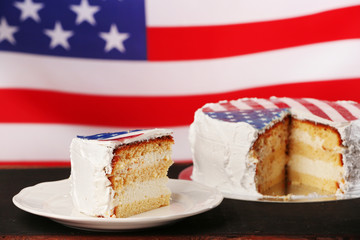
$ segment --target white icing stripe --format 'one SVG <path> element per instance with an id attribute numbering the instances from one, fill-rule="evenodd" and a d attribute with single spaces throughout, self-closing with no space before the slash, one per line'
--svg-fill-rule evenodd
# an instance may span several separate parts
<path id="1" fill-rule="evenodd" d="M 230 100 L 230 103 L 239 109 L 244 110 L 252 109 L 250 106 L 241 101 L 232 100 L 231 102 Z"/>
<path id="2" fill-rule="evenodd" d="M 147 26 L 193 26 L 225 24 L 252 22 L 287 18 L 316 13 L 333 9 L 355 5 L 359 4 L 358 0 L 343 0 L 339 1 L 331 0 L 322 0 L 312 1 L 294 0 L 290 1 L 286 0 L 259 0 L 255 1 L 241 0 L 222 0 L 221 3 L 217 0 L 163 0 L 146 0 L 146 10 Z"/>
<path id="3" fill-rule="evenodd" d="M 278 99 L 285 103 L 291 107 L 295 108 L 308 113 L 311 113 L 307 108 L 298 102 L 290 98 L 282 98 Z"/>
<path id="4" fill-rule="evenodd" d="M 322 111 L 326 113 L 326 115 L 330 117 L 333 121 L 338 122 L 347 122 L 347 120 L 336 110 L 326 103 L 322 101 L 317 99 L 305 98 L 307 101 L 315 105 L 321 109 Z"/>
<path id="5" fill-rule="evenodd" d="M 220 105 L 221 104 L 212 104 L 207 107 L 209 107 L 214 111 L 226 111 L 227 109 L 225 107 Z"/>
<path id="6" fill-rule="evenodd" d="M 263 99 L 259 98 L 258 99 L 254 99 L 254 101 L 255 101 L 259 104 L 266 108 L 279 108 L 276 105 L 267 99 Z"/>
<path id="7" fill-rule="evenodd" d="M 344 101 L 338 101 L 337 103 L 342 106 L 346 108 L 350 113 L 356 117 L 359 117 L 360 119 L 360 109 L 355 106 L 350 102 Z"/>

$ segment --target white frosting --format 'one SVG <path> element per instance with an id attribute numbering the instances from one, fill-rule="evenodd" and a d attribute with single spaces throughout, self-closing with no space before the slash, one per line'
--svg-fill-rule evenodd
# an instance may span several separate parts
<path id="1" fill-rule="evenodd" d="M 202 109 L 196 110 L 194 123 L 190 127 L 190 135 L 189 137 L 193 154 L 194 168 L 192 178 L 194 180 L 216 188 L 224 193 L 245 195 L 249 194 L 262 196 L 256 191 L 256 186 L 254 181 L 256 166 L 258 160 L 248 156 L 249 150 L 259 133 L 258 131 L 245 122 L 232 123 L 213 119 L 202 112 Z M 287 114 L 284 113 L 283 117 Z"/>
<path id="2" fill-rule="evenodd" d="M 152 129 L 133 132 L 122 136 L 123 138 L 115 141 L 107 141 L 91 140 L 78 138 L 74 138 L 71 143 L 70 149 L 71 167 L 71 193 L 74 205 L 78 210 L 88 215 L 110 217 L 113 212 L 113 209 L 116 203 L 114 197 L 115 194 L 107 175 L 111 173 L 112 169 L 111 165 L 113 157 L 113 152 L 116 147 L 133 142 L 142 141 L 172 134 L 172 130 L 162 129 Z M 140 135 L 132 138 L 125 138 L 132 135 Z"/>
<path id="3" fill-rule="evenodd" d="M 255 175 L 257 160 L 250 157 L 248 153 L 253 143 L 257 137 L 264 129 L 259 131 L 250 125 L 244 122 L 227 122 L 212 118 L 202 111 L 207 108 L 219 111 L 224 111 L 221 105 L 224 101 L 217 103 L 209 103 L 196 111 L 194 121 L 190 127 L 189 138 L 193 155 L 193 160 L 194 164 L 192 176 L 193 180 L 218 189 L 225 195 L 240 195 L 263 196 L 257 192 L 255 182 Z M 331 126 L 338 130 L 345 148 L 343 155 L 344 173 L 345 183 L 340 185 L 340 189 L 347 194 L 360 194 L 360 120 L 348 122 L 331 121 L 314 115 L 300 107 L 295 107 L 292 104 L 290 110 L 292 116 L 298 119 L 303 119 Z M 229 102 L 235 106 L 241 106 L 244 99 Z M 293 99 L 285 98 L 280 98 L 281 100 L 291 102 Z M 259 99 L 251 99 L 256 101 L 261 102 Z M 282 119 L 283 116 L 278 119 L 278 122 Z M 321 141 L 318 138 L 318 145 Z"/>
<path id="4" fill-rule="evenodd" d="M 360 194 L 360 120 L 357 120 L 352 122 L 352 123 L 349 127 L 345 129 L 344 134 L 343 143 L 347 148 L 343 156 L 345 183 L 343 187 L 344 191 L 350 195 L 359 196 Z"/>

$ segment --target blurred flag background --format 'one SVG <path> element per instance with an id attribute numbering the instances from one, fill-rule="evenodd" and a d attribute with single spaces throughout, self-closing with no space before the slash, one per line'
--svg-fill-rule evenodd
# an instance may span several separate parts
<path id="1" fill-rule="evenodd" d="M 161 127 L 174 129 L 175 144 L 173 157 L 176 162 L 191 162 L 191 155 L 188 140 L 188 128 L 193 119 L 195 110 L 208 102 L 245 97 L 268 97 L 272 96 L 313 97 L 328 100 L 360 100 L 360 2 L 356 0 L 296 0 L 292 1 L 282 0 L 109 0 L 0 0 L 0 128 L 1 138 L 0 165 L 69 166 L 69 145 L 72 137 L 102 132 Z"/>

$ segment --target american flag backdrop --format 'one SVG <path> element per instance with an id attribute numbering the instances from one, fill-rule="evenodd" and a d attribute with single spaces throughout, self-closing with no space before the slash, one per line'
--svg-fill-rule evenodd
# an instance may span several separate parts
<path id="1" fill-rule="evenodd" d="M 272 96 L 313 97 L 328 100 L 360 100 L 360 0 L 221 0 L 43 0 L 0 0 L 0 127 L 1 137 L 0 165 L 69 165 L 69 145 L 74 136 L 144 128 L 163 127 L 173 129 L 175 142 L 173 158 L 176 162 L 192 161 L 188 139 L 188 128 L 193 119 L 195 110 L 208 102 L 245 97 L 268 97 Z"/>

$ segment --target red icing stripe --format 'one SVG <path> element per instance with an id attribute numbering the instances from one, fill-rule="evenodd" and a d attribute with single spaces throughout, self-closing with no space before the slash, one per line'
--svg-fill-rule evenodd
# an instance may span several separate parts
<path id="1" fill-rule="evenodd" d="M 209 107 L 206 107 L 201 110 L 204 112 L 213 112 L 214 110 Z"/>
<path id="2" fill-rule="evenodd" d="M 325 101 L 327 104 L 333 108 L 342 115 L 343 118 L 349 121 L 355 120 L 358 118 L 353 115 L 352 115 L 350 111 L 349 111 L 344 107 L 335 102 Z"/>
<path id="3" fill-rule="evenodd" d="M 220 105 L 225 108 L 225 109 L 230 111 L 233 110 L 239 110 L 237 107 L 230 103 L 231 102 L 225 101 L 227 102 L 221 102 Z"/>
<path id="4" fill-rule="evenodd" d="M 298 102 L 308 109 L 313 114 L 328 120 L 332 121 L 330 117 L 320 108 L 314 104 L 309 102 L 304 99 L 293 99 Z"/>
<path id="5" fill-rule="evenodd" d="M 270 101 L 274 104 L 279 108 L 289 108 L 290 106 L 284 102 L 283 102 L 279 99 L 278 99 L 272 98 L 274 99 L 269 99 L 269 101 Z"/>
<path id="6" fill-rule="evenodd" d="M 246 99 L 242 101 L 244 102 L 243 103 L 247 104 L 249 106 L 254 109 L 264 109 L 266 108 L 255 101 L 251 99 Z"/>

